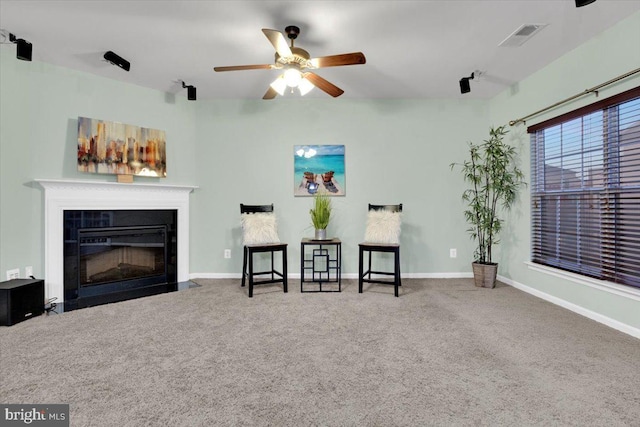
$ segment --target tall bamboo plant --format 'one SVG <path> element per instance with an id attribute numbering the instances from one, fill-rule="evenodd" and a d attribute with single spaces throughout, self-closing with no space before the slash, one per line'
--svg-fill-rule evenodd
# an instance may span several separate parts
<path id="1" fill-rule="evenodd" d="M 462 199 L 467 203 L 468 209 L 464 210 L 465 219 L 470 225 L 468 231 L 473 239 L 478 243 L 474 254 L 475 262 L 482 264 L 492 264 L 492 246 L 499 243 L 498 236 L 502 228 L 503 220 L 498 217 L 498 208 L 501 207 L 503 211 L 508 211 L 515 201 L 521 186 L 525 185 L 523 172 L 516 165 L 517 150 L 504 142 L 504 137 L 508 132 L 504 125 L 499 127 L 490 129 L 490 137 L 481 144 L 469 143 L 469 159 L 462 164 L 454 163 L 450 165 L 452 169 L 456 166 L 460 166 L 465 181 L 469 183 L 471 187 L 463 192 Z"/>

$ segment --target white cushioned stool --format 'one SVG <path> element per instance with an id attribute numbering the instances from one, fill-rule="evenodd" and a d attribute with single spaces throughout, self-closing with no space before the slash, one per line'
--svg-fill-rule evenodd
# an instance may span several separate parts
<path id="1" fill-rule="evenodd" d="M 277 225 L 273 205 L 248 205 L 240 204 L 243 235 L 243 269 L 241 286 L 244 287 L 247 277 L 249 284 L 248 296 L 253 297 L 253 286 L 258 285 L 276 283 L 283 283 L 283 292 L 288 293 L 287 280 L 287 244 L 280 242 L 277 233 Z M 271 256 L 271 269 L 266 271 L 254 271 L 253 254 L 269 252 Z M 282 273 L 274 269 L 274 252 L 282 252 Z M 270 278 L 257 280 L 255 276 L 263 276 L 268 274 Z"/>
<path id="2" fill-rule="evenodd" d="M 399 297 L 399 286 L 401 286 L 400 265 L 400 244 L 399 240 L 401 220 L 402 204 L 394 205 L 375 205 L 369 204 L 369 209 L 366 232 L 365 233 L 365 242 L 359 244 L 359 293 L 363 293 L 363 283 L 371 283 L 393 285 L 395 297 Z M 374 252 L 393 253 L 394 258 L 392 263 L 394 263 L 393 272 L 385 271 L 376 271 L 372 270 L 372 257 Z M 370 277 L 372 274 L 393 276 L 393 280 L 384 280 Z M 368 252 L 368 269 L 364 272 L 364 253 Z"/>

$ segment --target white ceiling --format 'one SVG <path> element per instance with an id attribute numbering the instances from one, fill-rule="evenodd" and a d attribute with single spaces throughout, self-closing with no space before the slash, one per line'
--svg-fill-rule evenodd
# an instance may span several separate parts
<path id="1" fill-rule="evenodd" d="M 198 99 L 260 99 L 279 72 L 275 70 L 256 70 L 215 73 L 214 66 L 274 63 L 274 49 L 262 32 L 262 27 L 283 31 L 287 25 L 298 25 L 302 31 L 295 43 L 315 57 L 360 51 L 366 55 L 367 64 L 321 69 L 316 73 L 345 90 L 343 98 L 361 99 L 382 98 L 489 98 L 530 75 L 640 9 L 639 0 L 601 0 L 577 9 L 573 0 L 323 1 L 112 1 L 1 0 L 0 5 L 0 27 L 33 43 L 33 59 L 171 93 L 187 95 L 176 81 L 180 79 L 198 88 Z M 520 47 L 498 47 L 499 43 L 523 24 L 548 24 L 545 28 Z M 110 49 L 131 62 L 131 72 L 126 72 L 104 61 L 103 54 Z M 471 83 L 471 93 L 460 95 L 458 80 L 478 69 L 485 74 Z M 307 97 L 329 98 L 324 92 L 314 89 Z M 0 48 L 15 50 L 15 45 L 4 42 Z"/>

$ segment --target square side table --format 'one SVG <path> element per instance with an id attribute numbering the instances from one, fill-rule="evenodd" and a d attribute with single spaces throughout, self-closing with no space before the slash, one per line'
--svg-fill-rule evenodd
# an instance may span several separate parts
<path id="1" fill-rule="evenodd" d="M 324 240 L 316 240 L 309 238 L 303 238 L 301 241 L 301 292 L 341 292 L 341 239 L 335 238 Z M 305 283 L 318 283 L 318 290 L 305 290 Z M 338 288 L 336 291 L 334 287 L 328 289 L 323 289 L 323 284 L 329 284 L 337 282 Z"/>

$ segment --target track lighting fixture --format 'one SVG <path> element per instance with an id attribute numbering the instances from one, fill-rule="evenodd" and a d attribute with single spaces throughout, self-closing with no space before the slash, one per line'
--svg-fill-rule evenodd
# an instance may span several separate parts
<path id="1" fill-rule="evenodd" d="M 469 93 L 470 91 L 470 84 L 469 80 L 474 79 L 474 72 L 472 72 L 470 76 L 461 78 L 459 82 L 461 94 Z"/>
<path id="2" fill-rule="evenodd" d="M 585 6 L 592 3 L 596 1 L 597 0 L 575 0 L 576 7 L 580 7 Z"/>
<path id="3" fill-rule="evenodd" d="M 130 71 L 130 62 L 111 51 L 107 51 L 104 55 L 104 59 L 110 63 L 119 67 L 126 71 Z"/>
<path id="4" fill-rule="evenodd" d="M 9 36 L 9 41 L 17 44 L 17 48 L 16 55 L 17 59 L 28 61 L 32 61 L 32 44 L 29 42 L 21 38 L 17 39 L 15 35 L 10 33 Z"/>
<path id="5" fill-rule="evenodd" d="M 192 85 L 188 85 L 183 81 L 181 81 L 182 85 L 183 88 L 187 88 L 188 100 L 193 101 L 197 100 L 196 89 L 196 87 Z"/>

